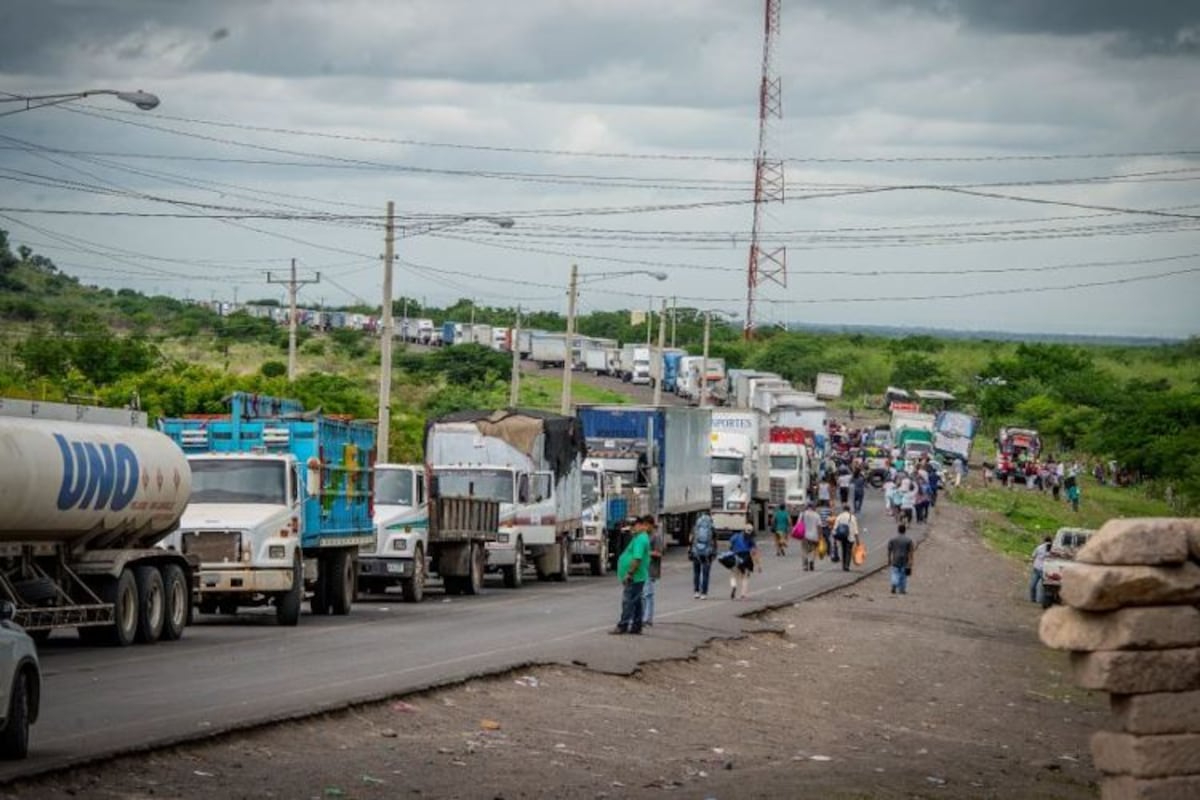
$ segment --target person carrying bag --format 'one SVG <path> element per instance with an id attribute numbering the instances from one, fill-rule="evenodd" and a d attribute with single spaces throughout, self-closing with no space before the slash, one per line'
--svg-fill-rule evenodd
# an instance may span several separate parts
<path id="1" fill-rule="evenodd" d="M 694 599 L 707 599 L 710 574 L 712 563 L 716 556 L 716 537 L 711 515 L 707 512 L 703 512 L 696 522 L 688 552 L 688 556 L 692 563 Z"/>

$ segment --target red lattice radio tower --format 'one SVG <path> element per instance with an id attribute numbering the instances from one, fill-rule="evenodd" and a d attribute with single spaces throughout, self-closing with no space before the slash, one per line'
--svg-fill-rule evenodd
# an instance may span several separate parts
<path id="1" fill-rule="evenodd" d="M 764 38 L 759 103 L 759 135 L 755 161 L 755 177 L 752 231 L 748 262 L 747 285 L 747 305 L 744 333 L 746 339 L 753 338 L 755 326 L 755 297 L 757 288 L 767 280 L 786 287 L 786 251 L 784 247 L 764 248 L 760 241 L 764 204 L 771 202 L 784 202 L 785 196 L 784 161 L 768 158 L 768 144 L 771 119 L 782 119 L 781 80 L 773 71 L 773 48 L 779 30 L 781 0 L 764 0 Z"/>

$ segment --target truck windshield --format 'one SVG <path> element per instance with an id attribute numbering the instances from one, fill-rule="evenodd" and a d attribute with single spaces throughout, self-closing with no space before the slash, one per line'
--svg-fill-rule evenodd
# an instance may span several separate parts
<path id="1" fill-rule="evenodd" d="M 715 475 L 743 475 L 743 459 L 736 457 L 713 457 L 711 460 L 711 473 Z"/>
<path id="2" fill-rule="evenodd" d="M 777 470 L 796 471 L 799 466 L 799 460 L 797 456 L 777 456 L 770 456 L 770 469 Z"/>
<path id="3" fill-rule="evenodd" d="M 192 475 L 191 503 L 219 503 L 287 505 L 287 464 L 281 460 L 243 460 L 229 458 L 225 459 L 189 459 Z"/>
<path id="4" fill-rule="evenodd" d="M 597 502 L 599 490 L 599 473 L 588 471 L 584 471 L 581 475 L 581 485 L 582 505 L 585 507 L 592 505 Z"/>
<path id="5" fill-rule="evenodd" d="M 375 477 L 375 504 L 382 505 L 413 506 L 413 474 L 411 469 L 377 469 Z"/>
<path id="6" fill-rule="evenodd" d="M 440 469 L 435 471 L 438 481 L 438 491 L 442 497 L 474 497 L 506 503 L 513 503 L 513 482 L 512 473 L 506 470 L 488 469 Z"/>

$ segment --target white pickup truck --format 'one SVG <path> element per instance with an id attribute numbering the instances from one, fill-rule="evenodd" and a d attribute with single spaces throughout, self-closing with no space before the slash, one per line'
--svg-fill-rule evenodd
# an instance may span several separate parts
<path id="1" fill-rule="evenodd" d="M 1045 559 L 1043 568 L 1042 601 L 1043 608 L 1048 608 L 1059 601 L 1059 595 L 1062 581 L 1063 567 L 1072 561 L 1078 551 L 1096 531 L 1089 529 L 1065 527 L 1057 531 L 1051 545 L 1051 550 Z"/>

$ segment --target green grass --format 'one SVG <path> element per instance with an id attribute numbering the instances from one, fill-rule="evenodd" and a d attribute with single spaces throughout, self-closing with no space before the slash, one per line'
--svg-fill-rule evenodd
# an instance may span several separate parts
<path id="1" fill-rule="evenodd" d="M 560 407 L 562 378 L 524 375 L 521 380 L 520 403 L 523 407 L 558 410 Z M 622 394 L 606 389 L 572 381 L 572 398 L 575 403 L 598 404 L 625 404 L 629 402 L 629 398 Z"/>
<path id="2" fill-rule="evenodd" d="M 983 489 L 973 488 L 957 493 L 953 502 L 985 512 L 978 523 L 979 532 L 985 541 L 996 550 L 1007 555 L 1025 558 L 1045 535 L 1052 535 L 1060 526 L 1098 528 L 1109 519 L 1123 517 L 1168 516 L 1173 514 L 1163 501 L 1148 498 L 1139 488 L 1119 488 L 1099 485 L 1089 479 L 1083 479 L 1079 513 L 1075 513 L 1064 499 L 1055 503 L 1051 494 L 1027 490 L 1022 487 L 1011 489 L 997 488 Z"/>

